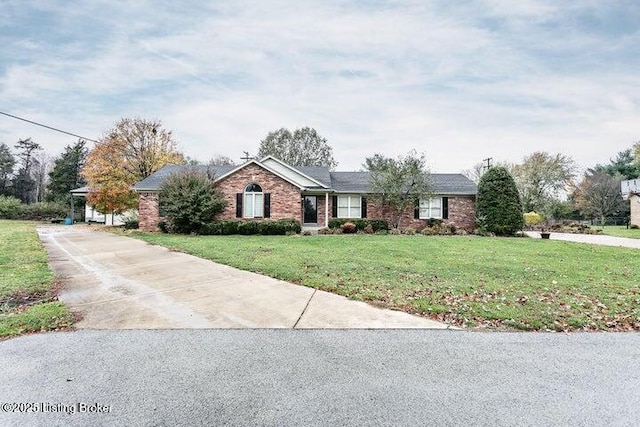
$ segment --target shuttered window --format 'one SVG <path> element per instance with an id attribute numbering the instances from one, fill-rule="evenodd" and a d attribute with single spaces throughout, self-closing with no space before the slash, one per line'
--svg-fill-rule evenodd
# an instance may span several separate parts
<path id="1" fill-rule="evenodd" d="M 346 195 L 344 196 L 337 196 L 337 218 L 361 218 L 362 214 L 361 210 L 362 206 L 361 197 L 357 196 Z"/>
<path id="2" fill-rule="evenodd" d="M 419 205 L 419 218 L 422 219 L 436 218 L 441 219 L 443 218 L 443 198 L 431 198 L 429 199 L 421 199 Z"/>
<path id="3" fill-rule="evenodd" d="M 264 195 L 261 187 L 257 184 L 250 184 L 246 186 L 244 194 L 243 213 L 244 218 L 254 218 L 263 217 L 264 209 Z"/>

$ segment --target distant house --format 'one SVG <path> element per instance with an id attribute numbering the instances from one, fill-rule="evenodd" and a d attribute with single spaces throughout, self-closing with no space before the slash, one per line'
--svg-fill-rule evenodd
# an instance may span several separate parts
<path id="1" fill-rule="evenodd" d="M 365 218 L 388 219 L 371 197 L 368 172 L 334 172 L 325 167 L 309 167 L 291 166 L 269 155 L 261 160 L 251 160 L 239 166 L 213 166 L 218 187 L 226 197 L 227 205 L 219 219 L 248 219 L 255 220 L 293 218 L 299 220 L 305 229 L 326 227 L 331 218 Z M 401 226 L 423 226 L 429 218 L 437 218 L 463 229 L 472 230 L 475 224 L 475 207 L 476 185 L 462 174 L 431 174 L 434 185 L 434 195 L 429 199 L 421 200 L 419 206 L 407 210 L 401 221 Z M 132 187 L 139 195 L 139 221 L 141 230 L 155 231 L 161 218 L 161 210 L 158 201 L 158 192 L 163 181 L 172 173 L 186 166 L 168 165 Z"/>
<path id="2" fill-rule="evenodd" d="M 640 178 L 621 182 L 621 192 L 624 198 L 630 200 L 630 224 L 640 226 Z"/>
<path id="3" fill-rule="evenodd" d="M 87 202 L 84 203 L 84 221 L 88 223 L 99 223 L 107 225 L 123 225 L 126 217 L 132 213 L 128 212 L 124 214 L 102 213 L 97 210 Z M 73 197 L 84 198 L 86 201 L 86 197 L 90 190 L 87 186 L 79 188 L 70 191 Z"/>

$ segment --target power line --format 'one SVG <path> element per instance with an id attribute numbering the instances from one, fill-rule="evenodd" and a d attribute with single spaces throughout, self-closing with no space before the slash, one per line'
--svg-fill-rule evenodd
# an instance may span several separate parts
<path id="1" fill-rule="evenodd" d="M 40 123 L 23 118 L 0 111 L 0 114 L 19 120 L 32 124 L 52 130 L 58 132 L 76 137 L 85 140 L 98 143 L 98 141 L 88 138 L 69 132 L 56 128 Z"/>

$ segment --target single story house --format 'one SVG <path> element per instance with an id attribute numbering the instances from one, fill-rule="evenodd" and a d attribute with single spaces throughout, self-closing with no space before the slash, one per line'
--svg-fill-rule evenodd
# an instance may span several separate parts
<path id="1" fill-rule="evenodd" d="M 218 188 L 225 195 L 227 206 L 218 219 L 278 219 L 291 218 L 298 219 L 306 230 L 326 227 L 331 218 L 363 218 L 388 219 L 371 196 L 368 172 L 334 172 L 325 167 L 291 166 L 269 155 L 262 160 L 251 160 L 239 166 L 213 166 Z M 477 189 L 473 182 L 461 174 L 431 174 L 435 193 L 432 198 L 420 201 L 420 205 L 407 210 L 401 221 L 401 226 L 423 227 L 429 218 L 439 218 L 460 228 L 472 230 L 475 224 L 475 200 Z M 167 165 L 150 176 L 134 185 L 133 189 L 139 194 L 139 223 L 142 230 L 155 231 L 161 218 L 161 208 L 158 201 L 159 188 L 166 177 L 184 167 L 180 165 Z"/>
<path id="2" fill-rule="evenodd" d="M 640 178 L 621 182 L 621 192 L 624 198 L 630 200 L 630 224 L 633 225 L 640 226 Z"/>
<path id="3" fill-rule="evenodd" d="M 100 212 L 91 205 L 85 201 L 84 206 L 84 215 L 81 215 L 85 222 L 90 223 L 101 223 L 107 225 L 123 225 L 127 216 L 135 215 L 135 210 L 123 214 L 105 213 Z M 89 192 L 89 187 L 85 186 L 70 191 L 73 197 L 84 198 L 86 201 L 86 197 Z M 73 211 L 75 206 L 72 202 L 72 216 L 76 217 Z"/>

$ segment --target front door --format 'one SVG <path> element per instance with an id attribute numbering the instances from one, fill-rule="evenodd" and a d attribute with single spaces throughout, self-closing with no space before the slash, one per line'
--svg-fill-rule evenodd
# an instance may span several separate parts
<path id="1" fill-rule="evenodd" d="M 303 224 L 317 224 L 317 196 L 304 196 L 304 207 Z"/>

